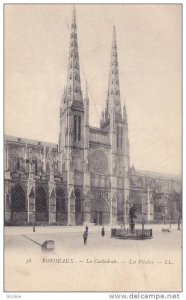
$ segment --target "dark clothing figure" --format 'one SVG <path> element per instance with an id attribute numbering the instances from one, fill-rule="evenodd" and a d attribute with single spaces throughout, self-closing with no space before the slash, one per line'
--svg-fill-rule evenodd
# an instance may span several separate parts
<path id="1" fill-rule="evenodd" d="M 84 245 L 86 245 L 87 241 L 88 235 L 87 231 L 85 229 L 84 235 L 83 233 Z"/>
<path id="2" fill-rule="evenodd" d="M 35 232 L 35 224 L 33 224 L 33 232 Z"/>
<path id="3" fill-rule="evenodd" d="M 134 219 L 135 219 L 138 217 L 135 215 L 136 209 L 134 206 L 132 206 L 129 211 L 130 223 L 130 228 L 132 233 L 133 233 L 135 228 L 135 224 Z"/>
<path id="4" fill-rule="evenodd" d="M 105 233 L 105 230 L 103 226 L 101 232 L 102 237 L 104 237 Z"/>
<path id="5" fill-rule="evenodd" d="M 133 233 L 134 233 L 135 224 L 133 220 L 132 220 L 130 224 L 132 234 Z"/>
<path id="6" fill-rule="evenodd" d="M 178 228 L 176 229 L 180 230 L 181 220 L 181 216 L 179 216 L 178 221 Z"/>
<path id="7" fill-rule="evenodd" d="M 88 226 L 86 224 L 86 230 L 88 236 Z"/>

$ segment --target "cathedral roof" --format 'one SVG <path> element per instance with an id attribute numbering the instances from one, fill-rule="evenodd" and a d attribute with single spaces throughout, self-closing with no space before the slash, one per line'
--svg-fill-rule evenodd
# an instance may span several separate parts
<path id="1" fill-rule="evenodd" d="M 58 145 L 53 143 L 41 141 L 25 138 L 22 138 L 13 136 L 5 135 L 4 139 L 7 144 L 7 142 L 12 143 L 14 143 L 20 145 L 24 145 L 24 144 L 28 145 L 39 146 L 43 146 L 51 148 L 53 148 L 57 149 L 58 147 Z"/>

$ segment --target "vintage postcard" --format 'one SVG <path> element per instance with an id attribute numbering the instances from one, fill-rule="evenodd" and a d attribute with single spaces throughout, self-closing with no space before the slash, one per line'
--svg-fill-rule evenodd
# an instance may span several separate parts
<path id="1" fill-rule="evenodd" d="M 182 127 L 182 4 L 176 4 L 43 4 L 4 4 L 4 212 L 4 292 L 180 292 L 182 288 Z"/>

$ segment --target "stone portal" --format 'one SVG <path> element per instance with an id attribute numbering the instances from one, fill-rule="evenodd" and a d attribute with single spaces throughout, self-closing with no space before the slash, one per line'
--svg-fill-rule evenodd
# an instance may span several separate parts
<path id="1" fill-rule="evenodd" d="M 91 222 L 97 225 L 109 224 L 110 222 L 110 206 L 108 200 L 108 193 L 109 192 L 105 191 L 95 190 L 92 195 L 91 208 Z"/>
<path id="2" fill-rule="evenodd" d="M 48 206 L 47 195 L 45 189 L 42 187 L 40 187 L 36 189 L 36 222 L 47 223 L 48 223 L 49 219 Z"/>

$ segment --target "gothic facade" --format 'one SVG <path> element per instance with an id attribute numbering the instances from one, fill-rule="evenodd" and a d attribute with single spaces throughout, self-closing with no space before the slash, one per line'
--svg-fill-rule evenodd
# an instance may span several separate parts
<path id="1" fill-rule="evenodd" d="M 128 222 L 129 207 L 133 203 L 136 207 L 139 221 L 143 213 L 147 222 L 159 221 L 166 216 L 175 219 L 181 208 L 181 184 L 180 179 L 141 171 L 137 171 L 134 167 L 130 167 L 130 155 L 126 106 L 121 108 L 116 31 L 114 26 L 113 33 L 108 92 L 105 106 L 100 123 L 100 128 L 91 127 L 89 123 L 89 104 L 88 87 L 83 95 L 81 85 L 76 19 L 75 10 L 72 19 L 70 39 L 70 46 L 66 85 L 64 89 L 60 110 L 60 130 L 58 144 L 54 144 L 38 141 L 7 136 L 5 138 L 4 156 L 5 176 L 5 224 L 44 224 L 79 225 L 84 223 L 105 224 L 123 224 Z"/>

